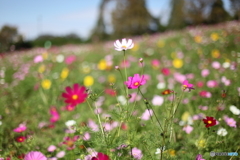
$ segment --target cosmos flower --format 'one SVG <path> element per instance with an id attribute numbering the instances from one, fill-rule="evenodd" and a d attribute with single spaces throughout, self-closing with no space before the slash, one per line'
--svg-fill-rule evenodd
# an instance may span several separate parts
<path id="1" fill-rule="evenodd" d="M 206 119 L 203 119 L 204 125 L 205 123 L 207 128 L 210 127 L 215 126 L 217 124 L 216 119 L 213 118 L 215 117 L 208 117 L 207 115 Z"/>
<path id="2" fill-rule="evenodd" d="M 49 151 L 47 152 L 53 152 L 58 148 L 56 146 L 52 145 L 50 145 L 47 150 Z"/>
<path id="3" fill-rule="evenodd" d="M 51 107 L 50 109 L 51 119 L 50 117 L 50 122 L 53 123 L 57 122 L 60 118 L 60 116 L 56 108 L 57 107 Z"/>
<path id="4" fill-rule="evenodd" d="M 91 76 L 86 76 L 83 81 L 84 86 L 89 87 L 91 87 L 94 83 L 94 78 Z"/>
<path id="5" fill-rule="evenodd" d="M 84 102 L 88 95 L 87 95 L 85 87 L 78 85 L 80 84 L 75 84 L 74 83 L 73 88 L 69 87 L 69 86 L 65 88 L 66 92 L 64 93 L 62 93 L 62 97 L 66 98 L 65 101 L 65 103 L 70 104 L 75 106 L 76 105 Z"/>
<path id="6" fill-rule="evenodd" d="M 228 132 L 227 131 L 226 129 L 222 128 L 220 128 L 217 132 L 218 135 L 221 136 L 226 136 Z"/>
<path id="7" fill-rule="evenodd" d="M 66 79 L 68 77 L 69 73 L 69 69 L 68 68 L 64 68 L 61 72 L 60 76 L 62 80 Z"/>
<path id="8" fill-rule="evenodd" d="M 76 136 L 72 137 L 66 137 L 64 138 L 64 142 L 61 143 L 66 145 L 68 150 L 71 150 L 75 148 L 75 144 L 74 144 L 79 138 L 79 136 Z"/>
<path id="9" fill-rule="evenodd" d="M 232 105 L 229 107 L 229 110 L 235 115 L 240 115 L 240 111 L 236 106 Z"/>
<path id="10" fill-rule="evenodd" d="M 192 131 L 193 129 L 194 128 L 189 125 L 183 127 L 183 131 L 184 131 L 188 134 L 190 134 Z"/>
<path id="11" fill-rule="evenodd" d="M 75 55 L 71 55 L 67 57 L 66 56 L 65 63 L 69 65 L 73 63 L 75 60 L 76 62 L 77 57 Z"/>
<path id="12" fill-rule="evenodd" d="M 236 121 L 232 118 L 227 117 L 229 116 L 224 116 L 224 120 L 227 124 L 228 126 L 236 128 Z"/>
<path id="13" fill-rule="evenodd" d="M 92 157 L 92 159 L 90 160 L 110 160 L 110 158 L 108 157 L 109 156 L 99 152 L 97 155 L 97 157 Z"/>
<path id="14" fill-rule="evenodd" d="M 48 90 L 46 89 L 50 89 L 51 85 L 51 81 L 48 79 L 44 79 L 41 83 L 43 89 Z"/>
<path id="15" fill-rule="evenodd" d="M 196 160 L 204 160 L 206 159 L 202 159 L 202 155 L 200 154 L 198 154 L 196 158 Z"/>
<path id="16" fill-rule="evenodd" d="M 193 86 L 193 84 L 188 83 L 188 80 L 184 80 L 182 84 L 183 90 L 189 89 L 187 90 L 192 91 L 190 90 L 194 89 Z"/>
<path id="17" fill-rule="evenodd" d="M 17 136 L 19 137 L 15 138 L 16 141 L 20 143 L 25 141 L 26 139 L 26 137 L 22 136 Z"/>
<path id="18" fill-rule="evenodd" d="M 198 149 L 202 149 L 206 147 L 207 146 L 207 142 L 206 139 L 199 139 L 197 140 L 196 140 L 195 144 Z"/>
<path id="19" fill-rule="evenodd" d="M 124 51 L 128 49 L 132 49 L 134 46 L 134 42 L 133 44 L 132 39 L 128 39 L 128 41 L 124 38 L 123 40 L 122 38 L 122 43 L 118 40 L 115 41 L 114 46 L 116 47 L 115 50 L 119 51 L 123 51 L 124 49 Z"/>
<path id="20" fill-rule="evenodd" d="M 27 153 L 24 158 L 24 160 L 47 160 L 47 157 L 46 159 L 45 154 L 44 156 L 41 152 L 37 151 L 32 151 L 28 153 Z"/>
<path id="21" fill-rule="evenodd" d="M 155 106 L 161 106 L 164 102 L 164 98 L 162 96 L 154 95 L 154 96 L 152 100 L 152 104 Z"/>
<path id="22" fill-rule="evenodd" d="M 162 94 L 163 95 L 167 95 L 173 93 L 175 91 L 168 89 L 167 89 L 163 91 Z"/>
<path id="23" fill-rule="evenodd" d="M 66 154 L 65 151 L 61 151 L 57 153 L 56 156 L 58 158 L 63 158 L 65 155 Z"/>
<path id="24" fill-rule="evenodd" d="M 147 108 L 143 114 L 142 113 L 141 119 L 146 121 L 150 119 L 150 118 L 153 114 L 153 112 L 150 108 L 149 111 Z"/>
<path id="25" fill-rule="evenodd" d="M 130 154 L 134 157 L 134 158 L 138 160 L 142 159 L 143 155 L 141 150 L 135 147 L 131 150 Z"/>
<path id="26" fill-rule="evenodd" d="M 34 63 L 38 63 L 43 61 L 43 57 L 40 55 L 38 55 L 34 57 Z"/>
<path id="27" fill-rule="evenodd" d="M 125 82 L 125 85 L 127 85 L 128 89 L 136 89 L 142 85 L 144 85 L 146 82 L 146 78 L 145 80 L 144 75 L 140 76 L 139 74 L 134 74 L 134 76 L 132 77 L 128 77 L 128 81 Z"/>
<path id="28" fill-rule="evenodd" d="M 20 125 L 16 128 L 12 130 L 15 132 L 19 132 L 18 133 L 25 131 L 27 128 L 25 124 L 18 124 Z"/>

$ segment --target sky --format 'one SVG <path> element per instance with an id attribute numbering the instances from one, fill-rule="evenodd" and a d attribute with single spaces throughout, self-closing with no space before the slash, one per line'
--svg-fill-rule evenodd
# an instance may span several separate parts
<path id="1" fill-rule="evenodd" d="M 36 37 L 41 34 L 64 35 L 72 33 L 76 33 L 78 35 L 83 38 L 87 38 L 95 25 L 98 15 L 99 5 L 101 0 L 40 0 L 0 0 L 0 28 L 5 25 L 9 25 L 17 27 L 19 32 L 24 35 L 25 39 L 32 39 Z M 170 0 L 146 0 L 148 9 L 150 13 L 154 16 L 162 16 L 162 22 L 166 24 L 169 18 L 170 8 Z"/>

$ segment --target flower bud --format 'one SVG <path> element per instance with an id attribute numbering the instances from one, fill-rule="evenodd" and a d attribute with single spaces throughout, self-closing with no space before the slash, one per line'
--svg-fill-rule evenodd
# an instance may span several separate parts
<path id="1" fill-rule="evenodd" d="M 143 58 L 140 58 L 139 61 L 141 63 L 143 63 Z"/>

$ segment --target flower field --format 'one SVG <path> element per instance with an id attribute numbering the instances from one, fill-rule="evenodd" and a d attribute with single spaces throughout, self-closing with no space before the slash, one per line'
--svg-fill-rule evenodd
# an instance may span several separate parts
<path id="1" fill-rule="evenodd" d="M 238 154 L 240 149 L 239 137 L 240 111 L 240 22 L 233 21 L 213 26 L 201 26 L 147 36 L 131 37 L 110 42 L 81 45 L 70 45 L 59 47 L 44 46 L 46 47 L 0 55 L 0 160 L 11 160 L 20 159 L 31 160 L 55 160 L 59 159 L 66 160 L 156 160 L 174 159 L 178 160 L 229 159 L 234 160 L 239 158 Z M 221 152 L 232 153 L 227 155 L 219 156 Z M 215 156 L 211 153 L 215 151 Z"/>

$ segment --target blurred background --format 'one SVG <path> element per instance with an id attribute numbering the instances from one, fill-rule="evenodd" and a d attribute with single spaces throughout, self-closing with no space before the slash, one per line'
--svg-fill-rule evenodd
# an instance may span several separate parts
<path id="1" fill-rule="evenodd" d="M 43 47 L 47 45 L 58 46 L 68 44 L 76 44 L 97 42 L 141 35 L 146 34 L 151 34 L 184 28 L 190 26 L 217 24 L 221 22 L 239 20 L 240 18 L 240 0 L 96 0 L 82 1 L 78 0 L 66 1 L 53 0 L 51 1 L 43 0 L 39 1 L 25 0 L 18 1 L 10 0 L 5 1 L 0 1 L 0 53 L 37 47 Z"/>

